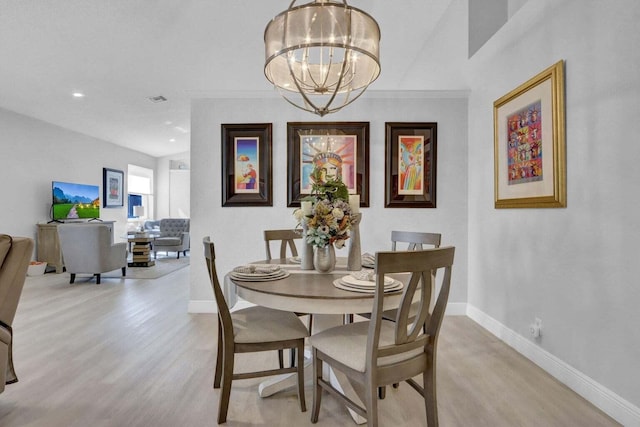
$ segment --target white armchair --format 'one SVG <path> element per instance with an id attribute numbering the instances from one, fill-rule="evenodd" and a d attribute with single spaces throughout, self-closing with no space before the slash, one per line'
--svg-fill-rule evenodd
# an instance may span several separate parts
<path id="1" fill-rule="evenodd" d="M 126 276 L 127 258 L 127 243 L 113 243 L 110 227 L 106 225 L 96 224 L 63 224 L 58 226 L 58 232 L 65 268 L 71 274 L 70 283 L 74 283 L 76 274 L 90 274 L 95 275 L 97 284 L 101 284 L 101 274 L 121 268 L 122 276 Z"/>

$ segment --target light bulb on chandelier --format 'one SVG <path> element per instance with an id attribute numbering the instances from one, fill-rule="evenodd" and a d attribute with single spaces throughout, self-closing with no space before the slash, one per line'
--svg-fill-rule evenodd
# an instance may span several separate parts
<path id="1" fill-rule="evenodd" d="M 380 32 L 378 24 L 371 16 L 359 9 L 349 6 L 346 1 L 317 0 L 307 4 L 295 6 L 297 0 L 293 0 L 287 10 L 279 14 L 270 21 L 265 30 L 265 76 L 288 102 L 299 108 L 322 116 L 339 110 L 357 99 L 380 74 L 379 52 Z"/>

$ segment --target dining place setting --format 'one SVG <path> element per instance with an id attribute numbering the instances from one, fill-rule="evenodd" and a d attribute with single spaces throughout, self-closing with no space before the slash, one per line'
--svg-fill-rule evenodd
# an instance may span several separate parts
<path id="1" fill-rule="evenodd" d="M 290 273 L 279 265 L 267 264 L 248 264 L 235 267 L 229 274 L 229 277 L 233 279 L 247 281 L 264 281 L 279 280 L 289 276 Z"/>
<path id="2" fill-rule="evenodd" d="M 333 281 L 333 284 L 336 288 L 353 292 L 367 293 L 371 294 L 375 293 L 377 284 L 375 274 L 372 270 L 363 270 L 351 273 Z M 404 286 L 402 282 L 386 275 L 384 278 L 384 293 L 402 290 L 403 286 Z"/>

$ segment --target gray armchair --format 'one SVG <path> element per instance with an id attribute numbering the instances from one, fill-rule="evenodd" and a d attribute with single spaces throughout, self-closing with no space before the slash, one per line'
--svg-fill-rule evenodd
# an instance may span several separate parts
<path id="1" fill-rule="evenodd" d="M 96 276 L 96 283 L 101 284 L 101 274 L 121 268 L 122 276 L 126 276 L 127 258 L 127 243 L 123 242 L 114 244 L 110 226 L 98 224 L 62 224 L 57 227 L 65 268 L 71 274 L 70 283 L 74 283 L 76 274 L 92 274 Z"/>
<path id="2" fill-rule="evenodd" d="M 13 237 L 2 234 L 0 238 L 0 392 L 4 391 L 5 384 L 10 384 L 18 381 L 13 365 L 12 354 L 12 340 L 13 336 L 12 325 L 26 277 L 27 270 L 33 251 L 34 243 L 32 239 L 21 237 Z"/>
<path id="3" fill-rule="evenodd" d="M 177 258 L 179 259 L 181 251 L 186 257 L 186 252 L 190 247 L 190 237 L 189 233 L 190 229 L 190 220 L 187 218 L 166 218 L 160 220 L 160 236 L 155 238 L 153 244 L 154 258 L 157 258 L 157 251 L 172 252 L 177 252 Z"/>

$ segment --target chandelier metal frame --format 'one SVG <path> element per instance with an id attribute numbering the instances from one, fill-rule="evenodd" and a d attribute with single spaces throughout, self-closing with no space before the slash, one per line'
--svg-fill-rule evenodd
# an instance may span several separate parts
<path id="1" fill-rule="evenodd" d="M 268 23 L 264 33 L 265 49 L 265 77 L 277 88 L 284 99 L 297 108 L 323 116 L 338 111 L 359 98 L 380 73 L 379 50 L 380 30 L 376 21 L 364 11 L 348 5 L 346 1 L 318 0 L 302 5 L 295 6 L 297 0 L 293 0 L 287 10 L 277 15 Z"/>

